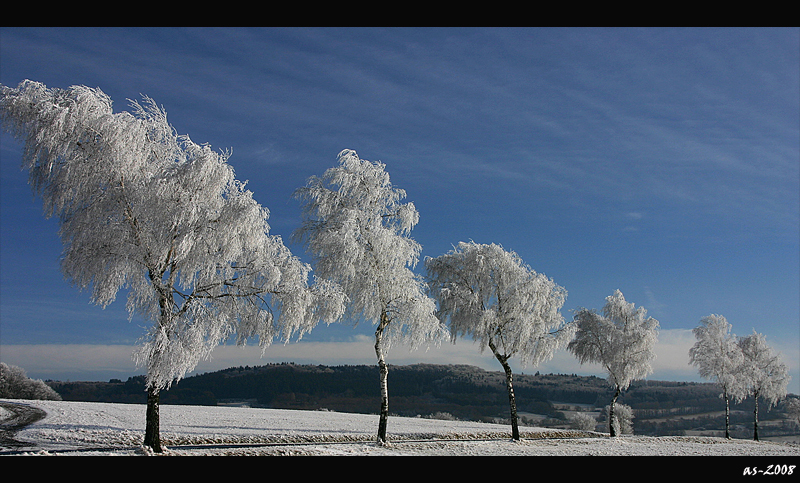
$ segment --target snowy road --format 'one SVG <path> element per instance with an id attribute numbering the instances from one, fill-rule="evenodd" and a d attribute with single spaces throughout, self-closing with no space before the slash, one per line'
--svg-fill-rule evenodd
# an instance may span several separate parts
<path id="1" fill-rule="evenodd" d="M 20 430 L 33 423 L 46 417 L 46 412 L 38 408 L 26 405 L 0 401 L 0 447 L 12 448 L 17 447 L 25 447 L 26 443 L 21 442 L 14 439 L 15 434 Z"/>

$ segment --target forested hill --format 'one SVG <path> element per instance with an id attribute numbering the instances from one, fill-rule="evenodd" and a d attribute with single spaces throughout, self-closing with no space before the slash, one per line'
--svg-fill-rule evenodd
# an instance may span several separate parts
<path id="1" fill-rule="evenodd" d="M 379 382 L 377 365 L 323 366 L 283 363 L 258 366 L 236 367 L 186 378 L 162 394 L 162 404 L 214 405 L 244 400 L 251 406 L 292 409 L 324 409 L 347 412 L 376 413 L 379 408 Z M 479 420 L 505 416 L 509 410 L 503 372 L 487 371 L 474 366 L 417 364 L 406 366 L 390 366 L 389 379 L 390 409 L 393 414 L 408 416 L 448 413 L 460 419 Z M 585 405 L 601 408 L 609 403 L 612 391 L 605 379 L 588 375 L 538 374 L 515 374 L 514 387 L 519 412 L 558 416 L 553 403 Z M 719 389 L 715 384 L 656 381 L 636 381 L 618 401 L 638 410 L 657 412 L 686 408 L 694 412 L 720 409 Z M 47 382 L 66 400 L 145 403 L 143 375 L 124 381 L 114 380 L 107 382 Z"/>

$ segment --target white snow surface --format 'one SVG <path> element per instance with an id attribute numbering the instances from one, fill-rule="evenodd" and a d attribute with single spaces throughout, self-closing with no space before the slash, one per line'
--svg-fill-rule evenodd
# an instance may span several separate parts
<path id="1" fill-rule="evenodd" d="M 800 456 L 800 445 L 764 441 L 734 440 L 712 437 L 655 437 L 628 435 L 611 438 L 602 433 L 521 427 L 522 441 L 511 441 L 509 425 L 399 417 L 389 417 L 388 445 L 382 446 L 374 442 L 378 421 L 377 415 L 238 407 L 161 405 L 161 439 L 167 450 L 160 455 L 348 455 L 529 456 Z M 154 455 L 141 445 L 145 422 L 145 405 L 131 404 L 29 400 L 0 400 L 0 402 L 28 405 L 45 410 L 47 416 L 14 434 L 14 439 L 34 445 L 22 448 L 0 448 L 0 455 Z M 0 408 L 0 423 L 9 413 Z"/>

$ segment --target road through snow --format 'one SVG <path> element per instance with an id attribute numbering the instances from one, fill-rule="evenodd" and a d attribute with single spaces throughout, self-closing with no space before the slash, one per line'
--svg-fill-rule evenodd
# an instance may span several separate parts
<path id="1" fill-rule="evenodd" d="M 46 417 L 47 413 L 39 408 L 21 404 L 4 402 L 0 402 L 0 447 L 7 447 L 11 448 L 20 447 L 24 447 L 28 445 L 13 438 L 18 431 L 33 423 Z"/>

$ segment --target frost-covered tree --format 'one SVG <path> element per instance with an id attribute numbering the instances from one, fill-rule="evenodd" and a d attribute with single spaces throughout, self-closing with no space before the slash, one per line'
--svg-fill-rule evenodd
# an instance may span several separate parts
<path id="1" fill-rule="evenodd" d="M 587 362 L 598 363 L 604 368 L 608 375 L 608 380 L 614 389 L 614 393 L 610 406 L 609 423 L 614 422 L 614 412 L 617 399 L 623 390 L 627 389 L 632 381 L 644 377 L 652 372 L 651 363 L 655 356 L 653 351 L 657 340 L 659 324 L 657 320 L 649 316 L 643 307 L 636 308 L 635 304 L 626 302 L 622 293 L 617 289 L 612 296 L 607 297 L 602 314 L 583 308 L 577 311 L 573 319 L 577 324 L 577 332 L 574 339 L 569 343 L 568 348 L 582 364 Z M 609 429 L 611 436 L 617 436 L 616 428 L 610 424 Z"/>
<path id="2" fill-rule="evenodd" d="M 544 275 L 536 272 L 513 251 L 506 251 L 499 245 L 460 242 L 451 252 L 425 261 L 429 289 L 439 305 L 438 315 L 443 322 L 448 320 L 452 343 L 460 336 L 469 336 L 478 342 L 482 352 L 488 347 L 502 366 L 505 373 L 510 409 L 513 440 L 520 440 L 511 368 L 508 360 L 517 355 L 523 364 L 536 365 L 551 358 L 557 349 L 566 345 L 574 335 L 574 325 L 565 323 L 560 311 L 566 297 L 566 291 Z"/>
<path id="3" fill-rule="evenodd" d="M 800 398 L 796 397 L 790 397 L 785 400 L 785 404 L 784 408 L 787 415 L 800 426 Z"/>
<path id="4" fill-rule="evenodd" d="M 580 430 L 585 431 L 594 431 L 597 425 L 597 420 L 592 416 L 586 413 L 582 412 L 578 412 L 569 418 L 571 428 Z"/>
<path id="5" fill-rule="evenodd" d="M 25 370 L 19 367 L 0 362 L 0 397 L 14 399 L 51 400 L 62 400 L 61 396 L 43 381 L 29 378 Z"/>
<path id="6" fill-rule="evenodd" d="M 742 352 L 737 342 L 736 336 L 731 333 L 731 326 L 723 315 L 712 314 L 701 319 L 699 326 L 692 330 L 697 340 L 689 352 L 691 364 L 697 366 L 701 377 L 715 380 L 720 386 L 723 392 L 719 395 L 725 400 L 725 437 L 730 438 L 729 428 L 730 414 L 730 396 L 739 392 L 738 384 L 742 380 L 736 377 L 736 372 L 743 359 Z"/>
<path id="7" fill-rule="evenodd" d="M 236 332 L 240 343 L 255 336 L 265 348 L 276 337 L 301 336 L 321 319 L 335 321 L 344 308 L 328 282 L 308 287 L 309 266 L 292 255 L 279 237 L 269 235 L 268 213 L 236 177 L 226 155 L 177 134 L 167 120 L 165 111 L 147 97 L 142 103 L 132 102 L 132 112 L 113 112 L 111 99 L 100 90 L 77 85 L 68 89 L 50 89 L 40 83 L 25 81 L 16 88 L 1 86 L 0 111 L 4 127 L 24 141 L 23 164 L 34 192 L 43 199 L 45 215 L 58 217 L 64 250 L 60 269 L 80 289 L 91 289 L 91 301 L 103 307 L 113 302 L 120 290 L 127 291 L 127 312 L 153 322 L 133 356 L 137 363 L 147 368 L 146 389 L 148 393 L 145 444 L 160 453 L 158 393 L 179 380 L 220 343 Z"/>
<path id="8" fill-rule="evenodd" d="M 765 336 L 754 331 L 751 335 L 737 339 L 742 352 L 743 359 L 736 376 L 741 379 L 742 385 L 741 390 L 738 394 L 739 398 L 752 397 L 754 401 L 754 440 L 759 440 L 758 431 L 758 421 L 759 399 L 763 399 L 768 405 L 768 410 L 786 396 L 789 378 L 787 366 L 781 361 L 780 355 L 775 353 L 767 343 Z"/>
<path id="9" fill-rule="evenodd" d="M 313 176 L 294 194 L 302 202 L 303 224 L 293 233 L 296 240 L 303 243 L 312 255 L 315 274 L 341 286 L 348 299 L 346 317 L 355 324 L 363 320 L 376 324 L 375 348 L 380 374 L 381 406 L 377 440 L 380 445 L 387 442 L 386 433 L 388 418 L 388 368 L 384 357 L 393 343 L 401 342 L 415 349 L 426 343 L 436 343 L 446 336 L 446 331 L 435 316 L 435 302 L 426 295 L 421 278 L 412 271 L 418 260 L 421 246 L 408 235 L 420 218 L 412 202 L 402 203 L 406 195 L 404 190 L 393 187 L 384 164 L 360 159 L 355 151 L 343 150 L 338 156 L 338 165 L 325 171 L 322 177 Z"/>

